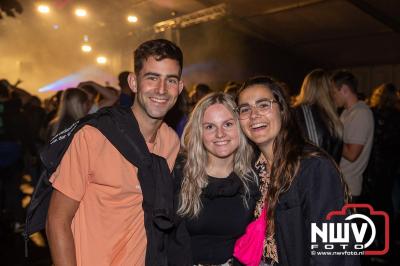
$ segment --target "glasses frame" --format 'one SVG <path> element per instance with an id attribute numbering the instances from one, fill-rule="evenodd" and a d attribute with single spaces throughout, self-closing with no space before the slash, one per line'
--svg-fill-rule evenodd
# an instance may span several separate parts
<path id="1" fill-rule="evenodd" d="M 262 114 L 266 114 L 268 111 L 272 110 L 273 103 L 278 103 L 278 101 L 274 99 L 261 99 L 257 101 L 255 105 L 247 104 L 239 106 L 236 107 L 235 110 L 238 115 L 239 119 L 240 120 L 244 120 L 248 119 L 253 111 L 253 109 L 256 109 L 258 113 Z M 248 106 L 251 108 L 251 112 L 249 112 L 248 116 L 244 118 L 241 117 L 239 110 L 239 109 L 244 106 Z M 265 101 L 270 102 L 270 104 L 269 108 L 265 110 L 261 110 L 257 105 L 258 104 Z"/>

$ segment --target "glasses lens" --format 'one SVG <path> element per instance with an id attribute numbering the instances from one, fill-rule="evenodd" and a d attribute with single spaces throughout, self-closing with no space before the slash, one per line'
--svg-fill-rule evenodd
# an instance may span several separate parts
<path id="1" fill-rule="evenodd" d="M 248 117 L 251 111 L 251 110 L 250 106 L 239 106 L 238 109 L 239 117 L 240 119 L 244 119 Z"/>
<path id="2" fill-rule="evenodd" d="M 273 100 L 267 100 L 259 102 L 254 106 L 256 110 L 256 111 L 262 114 L 268 113 L 272 108 L 272 106 Z M 237 109 L 239 115 L 239 119 L 245 119 L 249 118 L 252 111 L 252 106 L 248 105 L 242 105 L 244 106 L 239 106 Z M 253 112 L 255 111 L 254 109 Z"/>
<path id="3" fill-rule="evenodd" d="M 266 101 L 268 100 L 260 102 L 257 105 L 257 109 L 260 111 L 266 111 L 270 109 L 271 109 L 271 103 L 272 105 L 271 101 Z"/>

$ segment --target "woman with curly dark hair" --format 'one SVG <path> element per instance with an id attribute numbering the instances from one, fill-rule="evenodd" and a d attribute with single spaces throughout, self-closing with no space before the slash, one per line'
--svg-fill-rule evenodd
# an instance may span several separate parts
<path id="1" fill-rule="evenodd" d="M 263 195 L 256 205 L 255 217 L 259 217 L 266 209 L 267 226 L 263 248 L 263 253 L 260 265 L 305 265 L 359 265 L 358 257 L 350 256 L 311 256 L 311 223 L 318 223 L 325 222 L 327 213 L 336 210 L 340 210 L 348 201 L 348 195 L 347 188 L 335 163 L 325 152 L 313 145 L 305 142 L 296 122 L 286 101 L 280 83 L 267 76 L 261 76 L 249 79 L 243 85 L 237 97 L 239 119 L 241 127 L 245 134 L 258 148 L 261 153 L 255 164 L 255 168 L 260 180 L 260 188 Z M 334 222 L 343 221 L 345 217 L 336 217 Z"/>

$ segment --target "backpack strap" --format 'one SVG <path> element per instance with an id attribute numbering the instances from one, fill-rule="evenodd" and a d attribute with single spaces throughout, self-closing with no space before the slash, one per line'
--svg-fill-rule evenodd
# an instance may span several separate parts
<path id="1" fill-rule="evenodd" d="M 100 131 L 127 160 L 138 168 L 150 166 L 152 161 L 151 156 L 143 136 L 140 131 L 138 123 L 134 116 L 133 111 L 129 108 L 119 107 L 117 108 L 110 108 L 106 110 L 107 114 L 96 121 L 97 122 L 94 126 Z"/>

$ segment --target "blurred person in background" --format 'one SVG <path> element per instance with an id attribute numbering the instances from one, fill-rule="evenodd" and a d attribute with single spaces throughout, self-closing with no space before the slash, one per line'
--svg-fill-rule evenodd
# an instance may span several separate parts
<path id="1" fill-rule="evenodd" d="M 127 107 L 131 107 L 133 103 L 134 99 L 134 94 L 132 90 L 130 88 L 128 83 L 128 79 L 129 75 L 131 72 L 127 71 L 123 71 L 118 75 L 119 85 L 121 92 L 119 96 L 119 105 Z"/>
<path id="2" fill-rule="evenodd" d="M 24 96 L 28 95 L 20 89 L 16 89 L 6 80 L 1 80 L 0 83 L 0 174 L 0 221 L 14 227 L 17 231 L 24 220 L 23 210 L 21 204 L 22 194 L 19 189 L 26 166 L 24 160 L 26 156 L 34 152 L 34 148 L 32 135 L 27 116 L 23 112 L 22 105 L 23 99 L 19 98 L 19 94 Z"/>
<path id="3" fill-rule="evenodd" d="M 11 93 L 11 98 L 20 100 L 22 106 L 24 106 L 30 102 L 32 95 L 28 92 L 22 88 L 21 88 L 17 86 L 23 82 L 23 81 L 19 79 L 18 79 L 16 83 L 13 85 L 10 84 L 9 89 L 10 87 Z"/>
<path id="4" fill-rule="evenodd" d="M 111 104 L 111 101 L 110 104 L 112 105 L 106 105 L 102 107 L 111 106 L 113 106 L 117 104 L 119 104 L 118 100 L 120 96 L 120 90 L 119 90 L 116 88 L 109 85 L 105 86 L 105 88 L 109 90 L 113 95 L 114 93 L 114 95 L 117 100 L 115 101 Z M 98 102 L 101 102 L 105 100 L 105 99 L 103 95 L 99 94 L 98 97 Z"/>
<path id="5" fill-rule="evenodd" d="M 35 96 L 32 96 L 30 100 L 28 102 L 24 107 L 24 112 L 26 116 L 29 116 L 29 124 L 32 129 L 33 137 L 35 141 L 35 143 L 42 144 L 44 140 L 42 139 L 40 134 L 42 129 L 46 126 L 46 110 L 42 107 L 42 103 L 39 97 Z"/>
<path id="6" fill-rule="evenodd" d="M 374 133 L 373 144 L 370 159 L 366 173 L 366 179 L 365 188 L 368 190 L 371 202 L 376 209 L 386 211 L 390 216 L 392 225 L 399 221 L 400 211 L 400 165 L 400 112 L 398 104 L 400 103 L 399 90 L 393 83 L 386 83 L 379 86 L 374 89 L 369 101 L 374 117 Z M 399 230 L 396 226 L 392 226 L 393 231 L 392 235 L 398 238 Z"/>
<path id="7" fill-rule="evenodd" d="M 178 97 L 177 102 L 174 106 L 167 114 L 164 120 L 167 124 L 175 130 L 179 138 L 182 136 L 183 131 L 188 119 L 189 111 L 190 108 L 188 92 L 187 92 L 186 88 L 184 88 Z"/>
<path id="8" fill-rule="evenodd" d="M 223 91 L 228 94 L 235 98 L 237 93 L 238 92 L 240 88 L 240 84 L 236 82 L 232 81 L 229 81 L 225 86 L 224 90 Z"/>
<path id="9" fill-rule="evenodd" d="M 190 110 L 192 110 L 197 103 L 198 102 L 206 95 L 212 92 L 211 88 L 208 85 L 201 83 L 194 85 L 192 90 L 189 94 L 190 102 L 191 106 Z"/>
<path id="10" fill-rule="evenodd" d="M 46 112 L 45 128 L 47 128 L 48 124 L 54 119 L 57 114 L 61 99 L 61 98 L 63 91 L 57 91 L 54 95 L 44 100 L 44 108 Z M 47 139 L 45 135 L 44 134 L 43 139 Z"/>
<path id="11" fill-rule="evenodd" d="M 93 81 L 87 81 L 79 83 L 78 88 L 82 89 L 83 90 L 88 94 L 88 98 L 91 106 L 90 107 L 89 114 L 94 113 L 98 110 L 103 107 L 112 106 L 117 102 L 119 95 L 117 94 L 112 90 Z"/>
<path id="12" fill-rule="evenodd" d="M 47 130 L 47 140 L 51 139 L 56 133 L 71 126 L 75 121 L 83 117 L 88 114 L 90 108 L 90 104 L 88 94 L 84 91 L 80 89 L 76 88 L 69 88 L 64 91 L 62 95 L 60 105 L 56 116 L 50 123 Z"/>
<path id="13" fill-rule="evenodd" d="M 372 147 L 374 128 L 374 120 L 372 112 L 368 105 L 363 101 L 359 100 L 358 95 L 358 82 L 355 76 L 350 72 L 346 70 L 339 70 L 332 75 L 331 79 L 334 89 L 332 94 L 337 108 L 344 108 L 340 118 L 343 124 L 343 150 L 340 165 L 344 178 L 350 189 L 352 196 L 352 200 L 357 203 L 362 201 L 361 197 L 362 193 L 363 175 L 368 163 Z"/>
<path id="14" fill-rule="evenodd" d="M 25 167 L 27 172 L 32 177 L 26 181 L 32 181 L 33 184 L 35 184 L 39 177 L 41 168 L 40 161 L 39 151 L 46 141 L 45 132 L 47 127 L 46 120 L 47 115 L 45 109 L 41 105 L 41 100 L 36 96 L 32 96 L 28 102 L 23 108 L 23 113 L 25 117 L 29 118 L 27 121 L 32 135 L 32 139 L 34 147 L 33 153 L 28 154 L 32 156 L 27 157 L 25 161 L 26 163 Z"/>
<path id="15" fill-rule="evenodd" d="M 327 72 L 321 69 L 315 69 L 306 76 L 303 82 L 299 95 L 297 95 L 293 106 L 296 119 L 303 135 L 303 137 L 324 150 L 333 157 L 339 165 L 342 154 L 343 143 L 342 139 L 343 131 L 343 127 L 339 117 L 336 111 L 336 107 L 332 98 L 333 88 L 330 81 L 330 77 Z"/>

